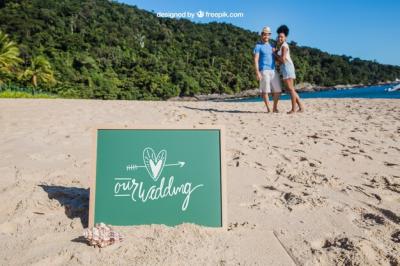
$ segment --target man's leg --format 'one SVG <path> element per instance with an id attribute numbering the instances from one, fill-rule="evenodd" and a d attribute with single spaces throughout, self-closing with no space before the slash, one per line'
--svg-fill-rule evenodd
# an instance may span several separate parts
<path id="1" fill-rule="evenodd" d="M 268 97 L 268 93 L 264 92 L 262 92 L 261 95 L 264 101 L 265 105 L 267 109 L 268 114 L 270 112 L 269 101 Z"/>
<path id="2" fill-rule="evenodd" d="M 270 87 L 270 81 L 271 81 L 270 77 L 267 72 L 268 71 L 262 71 L 261 74 L 262 77 L 260 81 L 260 85 L 261 97 L 262 97 L 266 107 L 268 113 L 271 111 L 269 106 L 269 102 L 268 93 L 270 93 L 271 88 Z"/>
<path id="3" fill-rule="evenodd" d="M 272 75 L 274 76 L 271 79 L 271 85 L 273 100 L 273 112 L 279 112 L 278 109 L 278 103 L 281 93 L 282 90 L 280 81 L 278 73 L 274 71 Z"/>
<path id="4" fill-rule="evenodd" d="M 278 107 L 278 103 L 281 93 L 272 93 L 273 101 L 273 112 L 277 113 L 278 111 L 279 113 Z"/>

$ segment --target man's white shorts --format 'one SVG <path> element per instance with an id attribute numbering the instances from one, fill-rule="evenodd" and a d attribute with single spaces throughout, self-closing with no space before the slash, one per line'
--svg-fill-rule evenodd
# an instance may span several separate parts
<path id="1" fill-rule="evenodd" d="M 282 91 L 281 86 L 279 75 L 275 70 L 263 70 L 261 73 L 260 87 L 259 88 L 261 93 L 271 93 L 271 89 L 273 93 L 279 93 Z"/>

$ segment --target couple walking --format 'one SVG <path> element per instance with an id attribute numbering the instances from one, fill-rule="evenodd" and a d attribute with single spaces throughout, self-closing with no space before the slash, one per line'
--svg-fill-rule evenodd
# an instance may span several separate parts
<path id="1" fill-rule="evenodd" d="M 276 47 L 272 47 L 269 43 L 271 35 L 271 31 L 269 27 L 264 27 L 261 33 L 261 41 L 257 43 L 254 49 L 254 61 L 256 73 L 256 77 L 260 85 L 260 91 L 268 112 L 270 112 L 268 94 L 272 92 L 273 102 L 273 112 L 278 112 L 277 104 L 282 90 L 279 75 L 275 70 L 276 61 L 280 66 L 280 71 L 282 75 L 282 79 L 290 94 L 292 107 L 288 114 L 292 114 L 296 112 L 300 112 L 304 111 L 304 107 L 300 100 L 300 98 L 294 88 L 294 81 L 296 78 L 294 65 L 290 55 L 289 47 L 286 41 L 289 31 L 288 27 L 286 25 L 282 25 L 277 29 L 278 37 Z"/>

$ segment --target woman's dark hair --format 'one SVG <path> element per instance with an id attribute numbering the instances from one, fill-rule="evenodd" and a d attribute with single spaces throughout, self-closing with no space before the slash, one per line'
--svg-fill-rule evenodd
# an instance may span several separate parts
<path id="1" fill-rule="evenodd" d="M 289 29 L 286 25 L 282 25 L 278 27 L 277 32 L 278 34 L 282 33 L 287 37 L 289 33 Z"/>

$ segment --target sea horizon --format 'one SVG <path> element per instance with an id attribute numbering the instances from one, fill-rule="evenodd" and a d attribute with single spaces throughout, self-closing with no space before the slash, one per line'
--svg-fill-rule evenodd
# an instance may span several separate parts
<path id="1" fill-rule="evenodd" d="M 298 92 L 301 99 L 318 98 L 357 98 L 380 99 L 400 99 L 400 91 L 387 91 L 397 84 L 385 84 L 383 85 L 372 85 L 360 87 L 352 87 L 344 89 L 337 89 L 333 88 L 330 90 L 317 91 L 305 92 Z M 235 99 L 230 99 L 225 101 L 232 102 L 263 102 L 262 98 L 258 96 L 254 97 Z M 282 100 L 290 100 L 290 95 L 285 92 L 284 90 L 280 98 Z"/>

